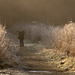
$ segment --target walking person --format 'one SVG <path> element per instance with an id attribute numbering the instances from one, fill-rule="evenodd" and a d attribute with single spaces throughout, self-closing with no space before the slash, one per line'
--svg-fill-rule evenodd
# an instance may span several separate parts
<path id="1" fill-rule="evenodd" d="M 18 31 L 18 38 L 20 42 L 20 47 L 24 46 L 24 30 L 20 30 L 22 31 Z"/>

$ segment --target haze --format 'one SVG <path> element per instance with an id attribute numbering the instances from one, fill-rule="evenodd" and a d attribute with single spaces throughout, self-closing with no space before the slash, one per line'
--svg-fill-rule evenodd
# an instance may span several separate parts
<path id="1" fill-rule="evenodd" d="M 11 27 L 9 26 L 16 24 L 14 23 L 25 21 L 23 22 L 28 22 L 35 21 L 42 22 L 48 24 L 52 24 L 57 25 L 64 24 L 71 20 L 74 21 L 75 21 L 75 7 L 74 9 L 75 5 L 75 0 L 0 0 L 0 18 L 2 23 L 6 23 L 7 27 Z"/>

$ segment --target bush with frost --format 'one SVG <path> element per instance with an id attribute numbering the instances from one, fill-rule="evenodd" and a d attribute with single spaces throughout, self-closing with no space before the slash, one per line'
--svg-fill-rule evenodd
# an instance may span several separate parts
<path id="1" fill-rule="evenodd" d="M 3 27 L 0 23 L 0 63 L 8 62 L 11 63 L 15 60 L 16 56 L 15 55 L 15 50 L 16 48 L 14 44 L 13 39 L 9 38 L 9 34 L 6 32 L 5 27 Z"/>
<path id="2" fill-rule="evenodd" d="M 74 57 L 75 53 L 75 23 L 71 22 L 68 24 L 64 24 L 66 25 L 62 28 L 58 30 L 60 31 L 57 33 L 57 32 L 55 33 L 59 35 L 54 36 L 56 37 L 55 41 L 56 45 L 55 45 L 57 49 L 67 52 L 65 51 L 69 51 L 71 55 L 73 55 Z"/>

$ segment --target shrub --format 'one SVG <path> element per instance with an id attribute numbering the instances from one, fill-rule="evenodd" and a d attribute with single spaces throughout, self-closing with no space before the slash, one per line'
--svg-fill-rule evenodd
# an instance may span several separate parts
<path id="1" fill-rule="evenodd" d="M 3 63 L 7 62 L 12 63 L 13 59 L 14 61 L 16 56 L 15 53 L 15 52 L 16 46 L 15 48 L 13 40 L 9 38 L 9 34 L 6 32 L 5 27 L 3 27 L 0 23 L 0 63 Z"/>
<path id="2" fill-rule="evenodd" d="M 71 55 L 73 54 L 74 57 L 75 51 L 75 23 L 71 22 L 69 24 L 65 24 L 65 26 L 59 30 L 59 34 L 57 33 L 59 35 L 54 36 L 56 37 L 55 41 L 56 45 L 55 45 L 58 49 L 66 52 L 66 51 L 70 51 Z"/>

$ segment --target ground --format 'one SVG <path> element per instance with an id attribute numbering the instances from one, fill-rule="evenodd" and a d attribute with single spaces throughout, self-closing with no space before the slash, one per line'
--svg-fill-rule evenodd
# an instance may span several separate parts
<path id="1" fill-rule="evenodd" d="M 23 67 L 19 69 L 20 68 L 16 69 L 14 68 L 10 69 L 12 68 L 0 70 L 0 75 L 61 75 L 59 74 L 64 75 L 75 75 L 75 59 L 74 59 L 75 57 L 72 57 L 68 56 L 60 51 L 59 51 L 52 49 L 48 49 L 44 48 L 44 46 L 37 44 L 25 44 L 25 46 L 23 47 L 19 47 L 19 48 L 16 53 L 16 54 L 20 61 L 20 65 Z"/>
<path id="2" fill-rule="evenodd" d="M 36 44 L 29 44 L 24 47 L 19 49 L 17 53 L 17 56 L 20 56 L 21 58 L 22 63 L 27 65 L 28 66 L 30 70 L 36 70 L 49 71 L 64 72 L 74 72 L 75 70 L 75 58 L 74 60 L 75 57 L 72 57 L 68 56 L 65 54 L 63 52 L 52 49 L 47 49 L 40 45 Z"/>

